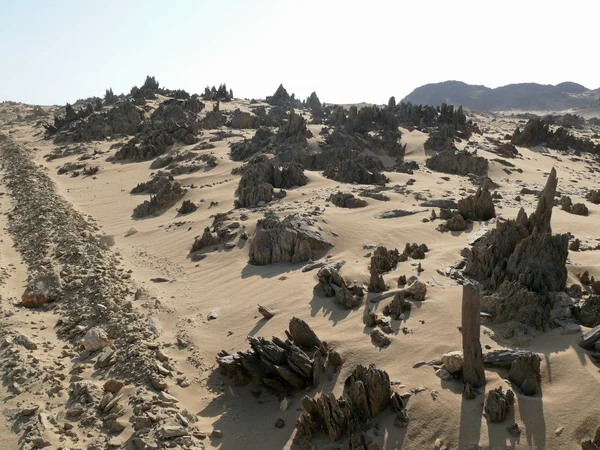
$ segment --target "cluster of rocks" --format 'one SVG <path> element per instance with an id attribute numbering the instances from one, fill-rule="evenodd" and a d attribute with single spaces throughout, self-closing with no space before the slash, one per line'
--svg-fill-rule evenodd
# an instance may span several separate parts
<path id="1" fill-rule="evenodd" d="M 460 141 L 462 138 L 467 139 L 471 136 L 473 132 L 481 133 L 477 125 L 466 118 L 461 105 L 455 110 L 453 105 L 449 105 L 442 103 L 438 109 L 435 117 L 436 127 L 430 131 L 429 137 L 424 144 L 425 149 L 439 152 L 442 151 L 451 151 L 456 149 L 454 143 L 455 139 Z"/>
<path id="2" fill-rule="evenodd" d="M 233 93 L 232 89 L 227 89 L 226 83 L 220 84 L 218 88 L 213 85 L 211 89 L 209 86 L 206 87 L 202 96 L 203 100 L 222 101 L 227 102 L 233 100 Z"/>
<path id="3" fill-rule="evenodd" d="M 480 187 L 475 194 L 459 200 L 455 210 L 443 207 L 440 210 L 439 218 L 446 221 L 437 228 L 441 231 L 452 231 L 457 232 L 466 230 L 468 226 L 468 221 L 488 221 L 496 216 L 492 195 L 484 183 L 484 187 Z M 434 210 L 431 218 L 438 218 Z"/>
<path id="4" fill-rule="evenodd" d="M 382 292 L 388 289 L 383 278 L 383 274 L 395 269 L 399 262 L 407 261 L 409 257 L 416 260 L 425 258 L 425 253 L 429 251 L 428 247 L 425 244 L 407 243 L 402 254 L 397 249 L 389 250 L 383 246 L 379 246 L 375 249 L 371 258 L 369 267 L 370 275 L 370 279 L 368 287 L 369 291 L 374 292 Z M 406 289 L 404 294 L 413 295 L 412 291 Z M 424 299 L 424 291 L 423 295 L 417 294 L 419 300 Z M 421 282 L 418 283 L 419 289 L 421 288 Z"/>
<path id="5" fill-rule="evenodd" d="M 136 162 L 151 160 L 161 155 L 167 151 L 168 147 L 175 143 L 174 137 L 163 129 L 158 131 L 150 131 L 142 133 L 131 139 L 124 145 L 111 157 L 106 160 L 119 161 L 124 161 L 126 160 Z"/>
<path id="6" fill-rule="evenodd" d="M 378 416 L 389 407 L 395 412 L 395 425 L 402 428 L 407 428 L 410 419 L 406 407 L 410 394 L 402 395 L 392 389 L 389 374 L 372 364 L 366 367 L 359 364 L 344 382 L 344 390 L 341 397 L 336 398 L 333 393 L 327 394 L 322 393 L 314 399 L 306 396 L 302 399 L 302 405 L 305 410 L 297 421 L 295 443 L 302 449 L 314 448 L 310 440 L 324 433 L 332 441 L 338 441 L 345 438 L 349 439 L 344 448 L 356 450 L 365 450 L 374 448 L 371 440 L 362 431 L 368 429 L 370 420 Z"/>
<path id="7" fill-rule="evenodd" d="M 236 237 L 241 227 L 239 221 L 230 221 L 228 213 L 220 213 L 213 216 L 213 224 L 209 227 L 205 228 L 202 235 L 196 237 L 189 253 L 193 253 L 211 246 L 216 246 L 230 241 Z M 192 260 L 195 260 L 194 256 L 192 256 Z"/>
<path id="8" fill-rule="evenodd" d="M 343 208 L 361 208 L 367 206 L 367 202 L 364 200 L 356 197 L 351 193 L 336 192 L 330 195 L 327 200 L 336 206 Z"/>
<path id="9" fill-rule="evenodd" d="M 555 194 L 558 181 L 556 172 L 553 168 L 540 198 L 536 211 L 529 218 L 523 209 L 519 211 L 517 219 L 498 223 L 496 228 L 483 236 L 465 253 L 467 259 L 464 273 L 483 284 L 486 294 L 482 299 L 483 311 L 491 315 L 491 320 L 495 322 L 517 321 L 541 329 L 547 329 L 551 323 L 551 311 L 553 307 L 553 298 L 547 293 L 563 291 L 566 287 L 567 275 L 566 265 L 569 238 L 568 234 L 552 235 L 550 223 Z"/>
<path id="10" fill-rule="evenodd" d="M 273 106 L 277 106 L 289 108 L 297 107 L 301 107 L 302 105 L 300 101 L 296 99 L 294 94 L 289 94 L 282 84 L 280 84 L 276 91 L 272 96 L 268 96 L 265 101 L 269 104 Z"/>
<path id="11" fill-rule="evenodd" d="M 8 227 L 16 247 L 30 271 L 30 282 L 23 296 L 23 306 L 41 308 L 51 307 L 58 318 L 55 329 L 61 342 L 62 357 L 53 357 L 50 345 L 39 345 L 33 340 L 15 334 L 1 346 L 2 372 L 11 376 L 3 379 L 17 397 L 25 392 L 69 397 L 65 404 L 48 408 L 38 405 L 26 406 L 20 414 L 18 432 L 23 434 L 21 444 L 23 449 L 38 448 L 52 445 L 47 437 L 55 433 L 69 446 L 87 435 L 89 447 L 121 446 L 125 440 L 117 435 L 132 425 L 137 432 L 131 439 L 134 446 L 144 448 L 145 443 L 157 447 L 167 439 L 185 436 L 189 445 L 202 445 L 193 434 L 192 426 L 178 423 L 179 433 L 174 435 L 164 434 L 180 413 L 176 398 L 166 392 L 176 371 L 174 364 L 157 342 L 155 333 L 148 328 L 146 315 L 135 312 L 130 301 L 132 290 L 128 277 L 119 260 L 108 248 L 114 240 L 99 234 L 99 228 L 72 208 L 55 190 L 54 184 L 44 171 L 30 160 L 26 151 L 0 136 L 6 186 L 16 205 L 9 218 Z M 144 392 L 143 406 L 130 408 L 138 393 Z M 132 411 L 130 422 L 125 419 L 127 411 Z M 129 384 L 132 389 L 121 390 L 123 384 Z M 27 349 L 28 355 L 21 354 L 19 348 Z M 10 363 L 4 358 L 10 354 Z"/>
<path id="12" fill-rule="evenodd" d="M 317 386 L 325 373 L 328 366 L 336 368 L 342 365 L 343 361 L 339 353 L 330 349 L 326 342 L 321 341 L 307 323 L 299 318 L 293 317 L 289 323 L 289 330 L 286 330 L 286 340 L 274 337 L 270 340 L 260 337 L 248 337 L 251 349 L 230 354 L 224 350 L 220 352 L 217 361 L 220 373 L 227 378 L 231 379 L 236 385 L 243 386 L 253 381 L 264 386 L 277 393 L 287 394 L 300 389 Z"/>
<path id="13" fill-rule="evenodd" d="M 432 170 L 439 172 L 458 175 L 463 175 L 474 174 L 480 176 L 487 175 L 489 166 L 487 159 L 469 152 L 465 151 L 444 150 L 437 153 L 426 160 L 426 167 Z"/>
<path id="14" fill-rule="evenodd" d="M 241 178 L 236 192 L 238 197 L 234 204 L 236 208 L 244 208 L 261 206 L 273 200 L 274 196 L 280 198 L 285 196 L 285 190 L 274 194 L 274 188 L 287 189 L 304 185 L 308 182 L 303 169 L 298 163 L 284 163 L 280 165 L 270 159 L 265 155 L 257 155 L 244 165 L 232 171 L 232 174 L 240 174 Z"/>
<path id="15" fill-rule="evenodd" d="M 339 182 L 350 183 L 383 185 L 389 180 L 382 172 L 384 166 L 381 160 L 374 156 L 366 154 L 362 154 L 353 159 L 345 159 L 336 164 L 329 166 L 324 172 L 324 176 Z"/>
<path id="16" fill-rule="evenodd" d="M 588 216 L 589 212 L 587 206 L 583 203 L 579 203 L 573 204 L 571 198 L 568 196 L 562 196 L 558 202 L 560 205 L 562 210 L 571 214 L 583 216 Z"/>
<path id="17" fill-rule="evenodd" d="M 266 153 L 288 153 L 287 157 L 290 161 L 297 162 L 301 162 L 301 155 L 306 151 L 307 139 L 313 135 L 307 128 L 306 121 L 303 116 L 295 113 L 294 109 L 291 109 L 279 126 L 277 133 L 273 133 L 271 129 L 263 126 L 258 128 L 253 137 L 239 142 L 235 142 L 230 145 L 231 149 L 230 158 L 235 161 L 239 161 L 246 160 L 257 154 Z M 285 156 L 282 160 L 286 160 Z"/>
<path id="18" fill-rule="evenodd" d="M 343 309 L 353 309 L 361 304 L 365 294 L 363 288 L 354 283 L 349 283 L 338 273 L 345 261 L 339 261 L 326 264 L 318 270 L 317 277 L 320 285 L 327 297 L 333 297 L 336 304 L 340 305 Z"/>
<path id="19" fill-rule="evenodd" d="M 560 127 L 554 130 L 550 127 L 550 123 L 546 119 L 532 118 L 527 123 L 522 131 L 517 127 L 511 139 L 511 143 L 518 146 L 528 147 L 532 147 L 543 144 L 550 148 L 558 150 L 566 151 L 570 148 L 576 151 L 581 152 L 597 153 L 600 152 L 600 144 L 594 144 L 594 142 L 588 139 L 582 139 L 578 138 L 569 132 L 566 128 Z"/>
<path id="20" fill-rule="evenodd" d="M 326 241 L 319 232 L 311 228 L 312 222 L 310 218 L 295 214 L 290 215 L 281 221 L 275 214 L 268 214 L 257 222 L 256 231 L 250 242 L 249 249 L 250 264 L 265 265 L 279 263 L 296 263 L 308 261 L 316 257 L 319 252 L 325 252 L 331 248 L 332 244 Z"/>
<path id="21" fill-rule="evenodd" d="M 55 125 L 56 129 L 53 133 L 55 143 L 68 142 L 85 142 L 95 140 L 101 140 L 122 135 L 134 135 L 139 131 L 144 119 L 144 115 L 143 111 L 128 101 L 124 101 L 115 104 L 112 108 L 95 112 L 88 107 L 89 114 L 85 115 L 78 113 L 73 116 L 67 116 L 63 119 L 55 119 Z"/>
<path id="22" fill-rule="evenodd" d="M 151 215 L 155 215 L 172 206 L 184 196 L 187 190 L 182 187 L 180 183 L 176 181 L 170 176 L 160 174 L 153 177 L 150 181 L 139 184 L 131 190 L 131 194 L 151 194 L 150 200 L 146 200 L 142 203 L 134 208 L 133 213 L 133 218 L 143 218 Z"/>

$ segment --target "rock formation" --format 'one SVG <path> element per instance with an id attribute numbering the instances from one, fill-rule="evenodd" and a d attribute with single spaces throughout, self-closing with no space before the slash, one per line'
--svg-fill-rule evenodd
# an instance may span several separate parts
<path id="1" fill-rule="evenodd" d="M 281 220 L 276 216 L 267 216 L 257 222 L 256 231 L 250 243 L 250 264 L 263 265 L 283 262 L 292 264 L 308 261 L 314 257 L 316 252 L 325 251 L 332 247 L 318 232 L 311 229 L 309 220 L 297 214 L 293 214 Z"/>
<path id="2" fill-rule="evenodd" d="M 486 221 L 496 216 L 494 205 L 491 194 L 487 188 L 479 188 L 474 196 L 472 195 L 458 201 L 458 213 L 465 219 L 476 221 Z"/>
<path id="3" fill-rule="evenodd" d="M 238 186 L 237 193 L 238 197 L 235 203 L 235 208 L 242 208 L 260 206 L 272 200 L 274 195 L 273 188 L 277 188 L 286 189 L 307 184 L 307 179 L 301 166 L 295 163 L 284 163 L 280 165 L 276 164 L 263 155 L 254 158 L 244 165 L 231 173 L 242 175 Z"/>
<path id="4" fill-rule="evenodd" d="M 496 228 L 479 239 L 468 253 L 467 261 L 464 273 L 482 283 L 484 288 L 482 299 L 482 310 L 491 314 L 493 321 L 502 322 L 514 320 L 543 329 L 550 327 L 550 312 L 552 308 L 552 299 L 546 294 L 565 290 L 567 278 L 566 264 L 569 235 L 552 235 L 550 223 L 557 183 L 556 172 L 553 168 L 542 193 L 536 210 L 528 219 L 524 210 L 520 211 L 516 221 L 499 222 Z"/>
<path id="5" fill-rule="evenodd" d="M 506 418 L 511 407 L 514 403 L 514 393 L 510 389 L 504 392 L 501 386 L 496 389 L 489 391 L 486 397 L 484 408 L 485 413 L 490 422 L 503 422 Z"/>
<path id="6" fill-rule="evenodd" d="M 380 159 L 370 155 L 360 155 L 356 158 L 343 160 L 336 164 L 330 166 L 324 171 L 324 175 L 328 178 L 341 182 L 348 183 L 384 185 L 387 181 L 387 177 L 381 172 L 384 168 L 383 164 Z"/>
<path id="7" fill-rule="evenodd" d="M 408 417 L 403 400 L 398 394 L 392 391 L 388 374 L 372 365 L 366 367 L 359 364 L 349 377 L 345 380 L 343 395 L 336 399 L 333 394 L 321 394 L 316 398 L 304 397 L 301 402 L 305 410 L 299 418 L 296 426 L 297 432 L 295 441 L 302 448 L 310 448 L 312 438 L 322 434 L 327 435 L 330 441 L 337 441 L 350 437 L 351 441 L 356 440 L 355 433 L 367 428 L 369 421 L 384 411 L 387 407 L 391 405 L 396 414 L 396 426 L 405 427 L 408 422 Z M 358 445 L 358 447 L 351 446 L 345 448 L 360 449 L 372 448 Z"/>
<path id="8" fill-rule="evenodd" d="M 375 250 L 371 259 L 369 268 L 370 274 L 369 291 L 376 292 L 381 292 L 387 290 L 387 287 L 384 282 L 382 275 L 384 273 L 392 270 L 397 266 L 399 259 L 399 253 L 397 249 L 388 251 L 386 247 L 382 246 L 378 246 Z"/>
<path id="9" fill-rule="evenodd" d="M 485 384 L 485 376 L 481 344 L 480 343 L 480 307 L 479 290 L 474 284 L 470 283 L 463 284 L 462 311 L 462 334 L 463 356 L 464 360 L 463 365 L 463 380 L 475 389 Z"/>
<path id="10" fill-rule="evenodd" d="M 361 208 L 367 206 L 367 202 L 363 199 L 357 198 L 351 193 L 346 193 L 338 192 L 331 195 L 327 200 L 335 205 L 342 208 Z"/>
<path id="11" fill-rule="evenodd" d="M 540 359 L 539 355 L 532 353 L 517 356 L 511 365 L 508 379 L 518 386 L 523 394 L 528 395 L 536 395 L 540 390 L 541 379 L 540 368 Z"/>
<path id="12" fill-rule="evenodd" d="M 432 170 L 444 173 L 462 175 L 474 174 L 480 176 L 487 175 L 489 165 L 486 158 L 474 155 L 466 151 L 445 150 L 435 154 L 426 160 L 426 167 Z"/>
<path id="13" fill-rule="evenodd" d="M 335 303 L 346 309 L 351 309 L 361 304 L 364 297 L 364 292 L 362 287 L 354 284 L 348 284 L 339 273 L 342 264 L 338 263 L 330 263 L 325 265 L 318 271 L 317 276 L 320 285 L 324 291 L 327 297 L 334 297 Z"/>
<path id="14" fill-rule="evenodd" d="M 326 344 L 320 341 L 308 324 L 302 320 L 295 317 L 290 320 L 286 341 L 273 337 L 271 341 L 261 337 L 248 337 L 251 349 L 247 351 L 240 351 L 234 354 L 230 354 L 224 350 L 220 352 L 217 361 L 220 373 L 226 377 L 233 380 L 236 385 L 243 386 L 254 381 L 278 393 L 286 394 L 298 389 L 318 385 L 326 369 L 326 361 L 329 350 Z"/>
<path id="15" fill-rule="evenodd" d="M 162 175 L 157 175 L 154 179 L 147 183 L 138 186 L 132 190 L 132 193 L 139 193 L 144 192 L 153 194 L 150 199 L 145 201 L 134 209 L 133 214 L 133 218 L 141 218 L 157 214 L 163 210 L 173 205 L 185 195 L 186 191 L 180 184 L 171 177 L 167 177 Z"/>

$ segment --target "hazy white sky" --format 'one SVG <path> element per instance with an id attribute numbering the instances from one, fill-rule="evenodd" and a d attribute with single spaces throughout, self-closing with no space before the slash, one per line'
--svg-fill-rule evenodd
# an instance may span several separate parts
<path id="1" fill-rule="evenodd" d="M 500 1 L 472 0 L 349 1 L 325 0 L 220 0 L 112 0 L 94 1 L 0 0 L 0 99 L 42 104 L 59 104 L 103 93 L 110 86 L 116 93 L 127 92 L 134 85 L 140 85 L 147 74 L 154 75 L 165 86 L 200 93 L 205 86 L 226 82 L 236 97 L 261 98 L 272 94 L 280 83 L 301 99 L 316 91 L 322 101 L 339 103 L 362 102 L 385 103 L 392 94 L 399 100 L 419 85 L 452 79 L 493 87 L 524 81 L 554 84 L 570 80 L 594 89 L 600 87 L 600 60 L 598 56 L 600 4 L 599 0 L 541 1 L 536 0 Z"/>

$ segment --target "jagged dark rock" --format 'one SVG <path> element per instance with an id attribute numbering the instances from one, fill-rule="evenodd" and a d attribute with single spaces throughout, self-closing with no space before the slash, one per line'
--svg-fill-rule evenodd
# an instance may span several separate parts
<path id="1" fill-rule="evenodd" d="M 173 136 L 164 130 L 147 132 L 131 139 L 122 147 L 118 150 L 112 158 L 115 161 L 130 160 L 135 162 L 140 161 L 144 161 L 156 158 L 166 152 L 167 148 L 175 142 Z"/>
<path id="2" fill-rule="evenodd" d="M 243 166 L 231 173 L 242 174 L 237 191 L 238 198 L 235 202 L 235 208 L 254 207 L 267 203 L 273 199 L 273 188 L 288 189 L 293 187 L 305 185 L 307 183 L 307 179 L 301 166 L 295 163 L 284 163 L 280 165 L 276 165 L 273 161 L 262 155 L 251 160 Z"/>
<path id="3" fill-rule="evenodd" d="M 184 201 L 178 211 L 181 214 L 188 214 L 193 212 L 197 210 L 197 205 L 190 200 L 189 199 Z"/>
<path id="4" fill-rule="evenodd" d="M 133 218 L 141 218 L 156 214 L 173 205 L 183 197 L 187 191 L 181 186 L 179 182 L 175 181 L 171 178 L 162 176 L 157 176 L 159 179 L 152 186 L 156 189 L 156 193 L 151 196 L 150 200 L 145 201 L 134 209 L 133 214 Z M 131 193 L 137 193 L 142 192 L 138 185 Z"/>
<path id="5" fill-rule="evenodd" d="M 486 397 L 484 408 L 486 414 L 489 421 L 493 423 L 498 422 L 503 422 L 506 418 L 511 407 L 514 403 L 514 393 L 510 389 L 504 392 L 501 386 L 496 389 L 489 391 Z"/>
<path id="6" fill-rule="evenodd" d="M 467 283 L 463 285 L 462 307 L 462 327 L 463 367 L 462 374 L 464 382 L 469 384 L 472 388 L 478 388 L 485 384 L 485 376 L 482 350 L 480 340 L 480 296 L 478 287 L 471 283 Z"/>
<path id="7" fill-rule="evenodd" d="M 360 155 L 355 159 L 350 159 L 341 161 L 336 165 L 331 165 L 328 169 L 324 171 L 324 175 L 328 178 L 341 182 L 348 183 L 384 185 L 389 179 L 381 172 L 384 168 L 383 164 L 380 159 L 370 155 Z"/>
<path id="8" fill-rule="evenodd" d="M 284 341 L 275 337 L 271 341 L 261 337 L 248 337 L 251 346 L 251 350 L 230 354 L 225 351 L 220 352 L 217 361 L 221 375 L 233 380 L 236 385 L 243 386 L 253 380 L 278 393 L 288 394 L 294 390 L 317 385 L 325 368 L 325 358 L 328 352 L 327 348 L 317 337 L 307 323 L 295 317 L 290 320 L 289 329 L 286 333 L 288 340 Z"/>
<path id="9" fill-rule="evenodd" d="M 528 395 L 536 395 L 540 390 L 541 381 L 540 366 L 540 359 L 539 355 L 532 353 L 528 353 L 530 354 L 517 356 L 511 365 L 509 375 L 509 380 L 517 385 L 523 394 Z"/>
<path id="10" fill-rule="evenodd" d="M 587 327 L 595 327 L 600 325 L 600 296 L 596 295 L 591 295 L 579 306 L 575 309 L 574 314 L 578 321 L 583 325 Z"/>
<path id="11" fill-rule="evenodd" d="M 294 264 L 311 260 L 317 251 L 325 251 L 332 247 L 318 232 L 311 229 L 309 220 L 297 214 L 289 216 L 282 220 L 275 216 L 267 216 L 257 222 L 256 232 L 250 243 L 250 264 L 263 265 L 285 262 Z"/>
<path id="12" fill-rule="evenodd" d="M 483 175 L 487 175 L 489 165 L 487 159 L 472 154 L 467 151 L 462 151 L 446 150 L 435 154 L 426 160 L 426 167 L 432 170 L 444 173 L 462 175 L 466 175 L 471 173 L 479 176 Z"/>
<path id="13" fill-rule="evenodd" d="M 333 394 L 321 394 L 315 399 L 308 397 L 302 398 L 302 404 L 305 410 L 298 420 L 296 427 L 297 431 L 295 441 L 302 448 L 309 448 L 311 439 L 320 434 L 326 434 L 331 441 L 335 441 L 352 436 L 359 430 L 365 429 L 370 419 L 374 418 L 382 412 L 391 404 L 396 412 L 398 426 L 404 427 L 408 420 L 404 404 L 396 393 L 392 394 L 390 379 L 387 373 L 371 365 L 367 368 L 359 364 L 351 375 L 346 379 L 342 396 L 336 399 Z M 366 448 L 359 445 L 358 449 Z"/>
<path id="14" fill-rule="evenodd" d="M 359 208 L 366 207 L 367 203 L 366 201 L 356 197 L 350 193 L 346 193 L 338 192 L 331 195 L 327 200 L 335 205 L 342 208 Z"/>
<path id="15" fill-rule="evenodd" d="M 320 285 L 325 292 L 326 296 L 335 298 L 335 303 L 346 309 L 351 309 L 361 304 L 364 297 L 364 292 L 361 286 L 353 284 L 348 284 L 339 273 L 341 263 L 329 263 L 324 266 L 318 271 L 317 276 Z"/>
<path id="16" fill-rule="evenodd" d="M 543 330 L 550 326 L 553 301 L 547 294 L 551 292 L 559 292 L 565 290 L 567 277 L 566 263 L 567 262 L 569 235 L 552 235 L 550 223 L 557 183 L 556 172 L 553 168 L 542 193 L 536 211 L 528 218 L 525 212 L 521 209 L 515 221 L 499 222 L 496 228 L 476 241 L 468 255 L 467 262 L 464 273 L 483 283 L 485 291 L 482 297 L 482 311 L 492 314 L 492 321 L 503 322 L 514 320 Z"/>
<path id="17" fill-rule="evenodd" d="M 472 195 L 458 201 L 458 213 L 465 219 L 476 221 L 486 221 L 497 216 L 496 215 L 494 205 L 491 194 L 487 188 L 479 188 L 474 196 Z M 456 232 L 460 230 L 452 230 Z"/>

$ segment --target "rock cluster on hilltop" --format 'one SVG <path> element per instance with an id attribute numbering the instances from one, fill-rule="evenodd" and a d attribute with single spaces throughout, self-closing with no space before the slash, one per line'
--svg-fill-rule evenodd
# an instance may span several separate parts
<path id="1" fill-rule="evenodd" d="M 322 342 L 306 322 L 295 317 L 289 321 L 289 329 L 286 333 L 287 341 L 274 337 L 270 340 L 259 337 L 248 336 L 251 349 L 247 351 L 241 351 L 231 354 L 225 351 L 220 351 L 217 361 L 220 373 L 226 377 L 233 380 L 236 385 L 243 386 L 254 381 L 277 393 L 288 394 L 295 390 L 317 386 L 326 373 L 327 361 L 330 351 L 326 343 Z M 334 362 L 340 358 L 333 358 Z"/>
<path id="2" fill-rule="evenodd" d="M 237 189 L 237 199 L 235 202 L 235 208 L 244 208 L 261 206 L 269 202 L 276 196 L 285 196 L 285 190 L 274 194 L 274 188 L 283 189 L 287 189 L 304 185 L 308 182 L 303 169 L 298 163 L 289 163 L 277 164 L 264 155 L 258 155 L 242 166 L 234 170 L 232 174 L 241 174 L 241 178 Z"/>
<path id="3" fill-rule="evenodd" d="M 427 159 L 426 163 L 426 167 L 434 171 L 451 174 L 462 175 L 474 174 L 480 176 L 487 175 L 489 164 L 486 158 L 475 155 L 467 151 L 443 150 Z"/>
<path id="4" fill-rule="evenodd" d="M 479 239 L 468 253 L 464 273 L 482 283 L 485 290 L 482 300 L 482 310 L 492 315 L 492 320 L 496 322 L 516 321 L 542 329 L 548 328 L 551 322 L 552 298 L 547 293 L 563 291 L 566 287 L 567 275 L 566 263 L 569 238 L 567 234 L 553 235 L 550 226 L 551 217 L 558 180 L 554 168 L 542 193 L 536 210 L 529 218 L 522 208 L 516 219 L 498 223 L 496 228 Z"/>
<path id="5" fill-rule="evenodd" d="M 314 399 L 306 396 L 302 399 L 302 405 L 305 411 L 301 415 L 296 424 L 297 433 L 294 439 L 297 445 L 303 449 L 313 448 L 310 440 L 322 434 L 326 435 L 330 441 L 338 441 L 345 438 L 349 439 L 345 447 L 358 450 L 365 450 L 373 448 L 371 439 L 361 432 L 368 429 L 370 420 L 376 417 L 390 407 L 395 414 L 395 425 L 401 428 L 407 427 L 410 419 L 405 407 L 409 396 L 402 396 L 392 390 L 389 374 L 372 364 L 367 367 L 358 365 L 345 381 L 342 397 L 336 398 L 333 393 L 327 394 L 322 393 Z"/>
<path id="6" fill-rule="evenodd" d="M 309 220 L 297 214 L 292 214 L 281 221 L 277 216 L 269 215 L 258 221 L 255 233 L 250 242 L 249 258 L 251 264 L 260 265 L 265 265 L 283 262 L 294 264 L 311 260 L 317 251 L 325 251 L 331 248 L 332 244 L 328 242 L 316 231 L 312 229 Z"/>

